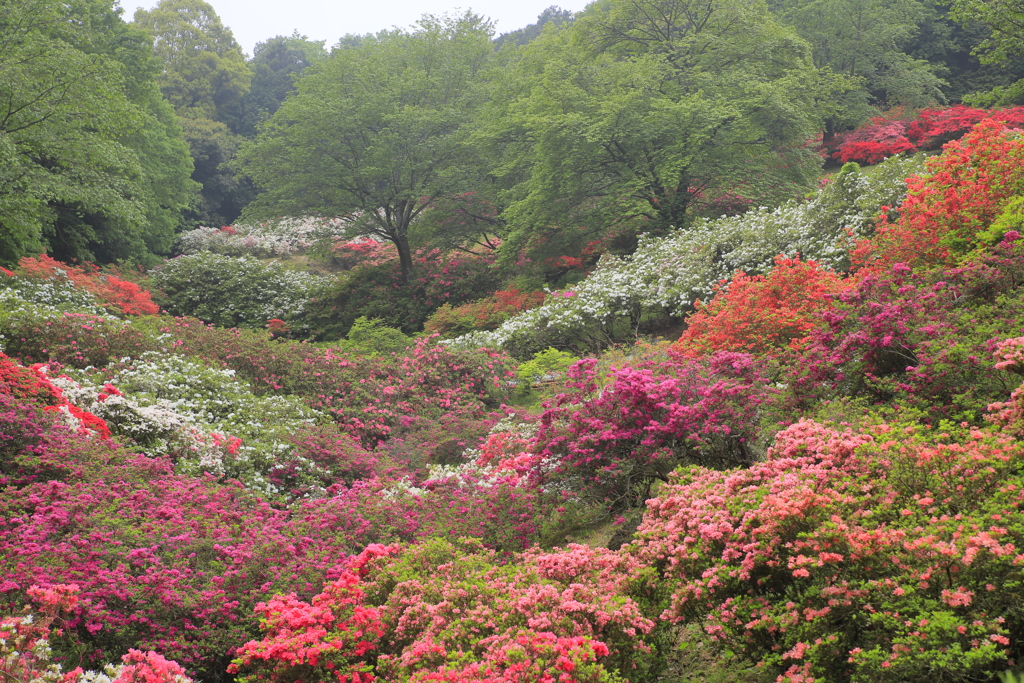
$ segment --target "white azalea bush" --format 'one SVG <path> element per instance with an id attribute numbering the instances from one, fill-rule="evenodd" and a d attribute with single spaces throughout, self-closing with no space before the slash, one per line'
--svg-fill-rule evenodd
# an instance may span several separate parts
<path id="1" fill-rule="evenodd" d="M 592 351 L 637 333 L 645 317 L 663 315 L 681 317 L 691 310 L 696 300 L 711 298 L 717 285 L 741 270 L 751 275 L 768 271 L 776 255 L 800 256 L 839 271 L 849 268 L 849 251 L 856 239 L 870 234 L 883 207 L 897 207 L 906 192 L 905 178 L 924 168 L 922 159 L 894 157 L 865 174 L 854 164 L 848 164 L 834 179 L 806 201 L 788 203 L 774 209 L 758 208 L 741 215 L 697 222 L 691 227 L 662 238 L 642 237 L 634 255 L 623 258 L 605 256 L 587 278 L 569 289 L 551 293 L 543 305 L 515 316 L 495 330 L 471 333 L 451 341 L 454 346 L 503 348 L 522 358 L 548 347 Z"/>
<path id="2" fill-rule="evenodd" d="M 335 218 L 302 217 L 298 218 L 286 218 L 254 224 L 240 224 L 218 228 L 210 227 L 200 227 L 182 234 L 178 238 L 177 249 L 184 254 L 195 254 L 206 251 L 231 256 L 280 257 L 312 250 L 326 250 L 349 233 L 349 222 Z"/>
<path id="3" fill-rule="evenodd" d="M 276 261 L 265 262 L 250 256 L 235 257 L 203 252 L 172 259 L 151 271 L 152 279 L 162 292 L 161 306 L 172 315 L 195 317 L 218 326 L 262 329 L 273 319 L 300 321 L 308 302 L 331 284 L 333 279 L 290 269 Z M 293 328 L 299 331 L 300 324 L 296 322 Z"/>
<path id="4" fill-rule="evenodd" d="M 255 396 L 232 370 L 211 368 L 181 356 L 147 352 L 136 359 L 124 358 L 101 369 L 91 369 L 53 380 L 73 404 L 102 418 L 114 434 L 127 439 L 150 455 L 166 455 L 172 457 L 179 472 L 192 475 L 204 473 L 241 480 L 247 485 L 271 495 L 279 492 L 268 476 L 277 465 L 277 459 L 294 450 L 290 437 L 307 427 L 325 420 L 324 416 L 293 396 Z M 306 462 L 298 465 L 311 471 L 306 474 L 319 476 L 316 463 Z M 296 466 L 292 457 L 289 466 Z"/>

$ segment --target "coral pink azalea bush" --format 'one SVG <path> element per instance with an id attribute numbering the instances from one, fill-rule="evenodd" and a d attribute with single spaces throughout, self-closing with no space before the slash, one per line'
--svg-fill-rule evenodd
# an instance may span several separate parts
<path id="1" fill-rule="evenodd" d="M 1022 653 L 1021 569 L 1024 565 L 1024 448 L 1018 440 L 1004 433 L 944 425 L 941 430 L 880 423 L 858 430 L 801 421 L 781 432 L 766 461 L 744 470 L 720 472 L 697 468 L 676 473 L 651 504 L 631 552 L 640 562 L 655 564 L 670 583 L 673 597 L 663 619 L 701 623 L 710 636 L 782 681 L 833 681 L 932 680 L 941 672 L 959 679 L 982 679 L 1020 659 Z"/>

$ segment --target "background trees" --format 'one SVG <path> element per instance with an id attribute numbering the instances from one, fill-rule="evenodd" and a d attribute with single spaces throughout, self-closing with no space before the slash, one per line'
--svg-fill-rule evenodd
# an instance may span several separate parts
<path id="1" fill-rule="evenodd" d="M 240 155 L 241 164 L 264 190 L 249 212 L 315 214 L 352 219 L 355 230 L 395 244 L 406 282 L 413 268 L 408 229 L 414 219 L 440 197 L 464 191 L 468 180 L 460 162 L 467 156 L 467 126 L 481 102 L 478 95 L 481 76 L 493 53 L 490 24 L 469 13 L 455 17 L 424 17 L 413 31 L 389 30 L 340 47 L 298 83 L 298 94 L 284 103 L 254 143 L 247 146 Z"/>
<path id="2" fill-rule="evenodd" d="M 167 251 L 181 210 L 190 204 L 192 188 L 188 181 L 188 163 L 180 132 L 152 84 L 152 52 L 146 41 L 119 20 L 119 10 L 104 0 L 63 3 L 40 0 L 9 2 L 0 2 L 0 94 L 0 223 L 7 236 L 0 245 L 0 260 L 10 263 L 44 249 L 63 259 L 144 259 L 149 251 Z"/>

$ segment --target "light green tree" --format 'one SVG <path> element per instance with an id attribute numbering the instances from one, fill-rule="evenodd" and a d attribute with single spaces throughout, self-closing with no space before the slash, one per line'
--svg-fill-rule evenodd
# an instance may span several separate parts
<path id="1" fill-rule="evenodd" d="M 523 176 L 509 192 L 507 256 L 526 244 L 533 234 L 567 225 L 605 226 L 640 216 L 653 228 L 684 227 L 700 212 L 715 210 L 723 199 L 755 199 L 770 202 L 793 196 L 807 186 L 820 162 L 803 145 L 820 123 L 820 108 L 814 97 L 821 82 L 805 41 L 777 23 L 763 4 L 724 0 L 608 0 L 593 5 L 567 30 L 550 30 L 521 50 L 517 66 L 521 80 L 530 87 L 510 88 L 500 116 L 492 116 L 500 129 L 493 137 L 518 140 L 507 149 L 519 159 L 507 162 L 499 170 Z"/>
<path id="2" fill-rule="evenodd" d="M 145 260 L 147 253 L 168 248 L 181 208 L 191 201 L 188 158 L 178 130 L 152 81 L 152 49 L 146 37 L 126 27 L 112 1 L 94 0 L 66 3 L 49 0 L 0 0 L 0 224 L 5 239 L 0 240 L 0 260 L 7 263 L 46 250 L 58 258 L 109 261 L 117 259 Z"/>
<path id="3" fill-rule="evenodd" d="M 471 180 L 463 161 L 471 151 L 467 141 L 469 126 L 479 108 L 483 75 L 493 55 L 491 24 L 468 12 L 459 16 L 424 16 L 412 31 L 395 30 L 341 43 L 327 60 L 308 69 L 298 83 L 298 93 L 286 100 L 253 143 L 246 145 L 240 154 L 241 167 L 264 190 L 245 215 L 313 214 L 351 219 L 352 230 L 392 242 L 397 247 L 403 275 L 408 281 L 413 265 L 408 233 L 413 220 L 440 198 L 463 192 Z"/>

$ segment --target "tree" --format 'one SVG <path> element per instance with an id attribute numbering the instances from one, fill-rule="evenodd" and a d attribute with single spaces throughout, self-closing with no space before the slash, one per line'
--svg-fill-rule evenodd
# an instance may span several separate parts
<path id="1" fill-rule="evenodd" d="M 441 197 L 460 193 L 469 181 L 460 163 L 467 153 L 467 126 L 478 106 L 479 82 L 493 52 L 490 23 L 468 12 L 458 17 L 425 15 L 413 32 L 392 29 L 336 49 L 327 61 L 313 66 L 298 83 L 298 92 L 281 106 L 254 142 L 242 147 L 240 166 L 265 190 L 245 215 L 315 214 L 351 220 L 352 230 L 392 242 L 398 250 L 403 278 L 407 284 L 413 267 L 408 233 L 412 221 Z"/>
<path id="2" fill-rule="evenodd" d="M 310 64 L 326 57 L 323 41 L 312 41 L 296 32 L 290 37 L 278 36 L 257 44 L 249 66 L 253 74 L 249 91 L 241 101 L 237 133 L 248 138 L 255 137 L 257 125 L 274 114 L 288 95 L 295 90 L 294 81 Z"/>
<path id="3" fill-rule="evenodd" d="M 0 203 L 0 221 L 6 237 L 0 243 L 0 260 L 10 263 L 46 249 L 62 260 L 83 259 L 106 261 L 121 259 L 145 260 L 148 252 L 166 250 L 180 209 L 189 203 L 190 195 L 180 130 L 175 127 L 152 84 L 151 49 L 146 39 L 128 29 L 109 0 L 60 3 L 49 0 L 1 1 L 0 6 Z"/>
<path id="4" fill-rule="evenodd" d="M 202 185 L 201 198 L 196 210 L 187 215 L 190 223 L 225 224 L 232 222 L 252 196 L 252 188 L 227 166 L 242 141 L 237 132 L 241 125 L 243 98 L 249 90 L 252 75 L 241 48 L 210 5 L 202 0 L 161 0 L 153 10 L 137 9 L 133 23 L 153 36 L 156 54 L 163 68 L 158 77 L 159 87 L 177 114 L 194 162 L 192 180 Z"/>
<path id="5" fill-rule="evenodd" d="M 814 63 L 818 69 L 842 76 L 826 93 L 833 106 L 824 121 L 824 142 L 828 142 L 837 133 L 859 124 L 876 112 L 875 104 L 919 107 L 946 101 L 941 88 L 947 84 L 935 74 L 935 67 L 925 60 L 913 58 L 903 50 L 918 33 L 919 27 L 933 13 L 919 0 L 775 0 L 772 7 L 782 21 L 790 25 L 811 44 Z"/>
<path id="6" fill-rule="evenodd" d="M 647 220 L 650 229 L 685 228 L 696 213 L 716 211 L 723 199 L 774 201 L 801 192 L 819 162 L 801 145 L 811 137 L 819 119 L 813 93 L 819 83 L 806 43 L 776 23 L 763 5 L 725 0 L 620 0 L 594 5 L 567 30 L 547 32 L 522 50 L 517 67 L 527 87 L 508 92 L 502 117 L 493 116 L 502 130 L 494 135 L 519 141 L 509 149 L 520 158 L 501 167 L 525 175 L 508 194 L 509 257 L 540 230 L 580 225 L 604 227 L 638 216 Z"/>
<path id="7" fill-rule="evenodd" d="M 978 46 L 983 54 L 982 60 L 991 63 L 1005 61 L 1011 57 L 1024 54 L 1024 0 L 952 0 L 953 17 L 961 21 L 976 21 L 989 25 L 993 34 Z"/>

